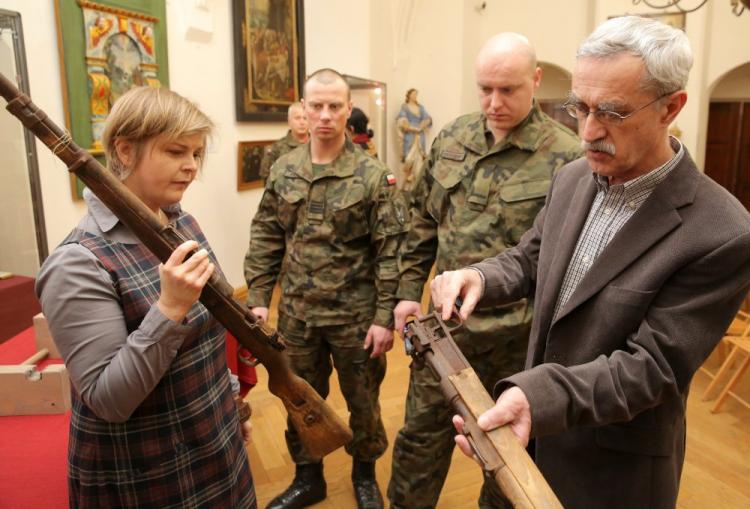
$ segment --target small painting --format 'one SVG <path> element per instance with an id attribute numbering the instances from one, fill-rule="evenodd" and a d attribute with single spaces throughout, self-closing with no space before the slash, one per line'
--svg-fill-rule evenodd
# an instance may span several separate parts
<path id="1" fill-rule="evenodd" d="M 264 183 L 260 175 L 260 170 L 261 164 L 266 147 L 272 144 L 273 140 L 265 141 L 251 141 L 239 142 L 238 149 L 238 160 L 237 187 L 238 191 L 263 187 Z"/>

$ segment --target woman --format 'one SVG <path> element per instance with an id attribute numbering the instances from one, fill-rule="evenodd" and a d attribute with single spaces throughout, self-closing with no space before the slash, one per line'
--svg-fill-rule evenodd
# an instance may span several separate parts
<path id="1" fill-rule="evenodd" d="M 37 291 L 53 337 L 67 366 L 73 387 L 69 451 L 69 498 L 71 507 L 256 507 L 254 489 L 233 400 L 225 354 L 224 329 L 198 300 L 201 290 L 217 266 L 215 258 L 196 221 L 178 205 L 203 162 L 206 139 L 214 125 L 194 104 L 167 89 L 135 88 L 123 95 L 114 105 L 103 134 L 108 167 L 148 208 L 191 240 L 179 246 L 164 265 L 88 190 L 83 193 L 89 212 L 44 263 L 37 280 Z"/>
<path id="2" fill-rule="evenodd" d="M 377 150 L 372 140 L 374 136 L 372 129 L 368 129 L 369 119 L 365 113 L 359 108 L 353 107 L 349 118 L 347 121 L 347 127 L 353 143 L 357 144 L 366 152 L 373 157 L 377 158 Z"/>
<path id="3" fill-rule="evenodd" d="M 397 118 L 401 162 L 404 163 L 402 169 L 404 176 L 404 186 L 409 188 L 415 173 L 419 168 L 426 155 L 426 131 L 432 124 L 432 119 L 425 109 L 417 100 L 418 91 L 412 87 L 406 94 L 405 101 L 402 105 Z"/>

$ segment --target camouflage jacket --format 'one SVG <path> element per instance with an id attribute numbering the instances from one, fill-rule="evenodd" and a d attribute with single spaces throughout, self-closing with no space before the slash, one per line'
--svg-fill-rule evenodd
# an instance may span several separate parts
<path id="1" fill-rule="evenodd" d="M 286 135 L 269 146 L 268 146 L 264 152 L 259 171 L 259 176 L 263 179 L 267 179 L 269 175 L 272 164 L 283 155 L 293 150 L 302 144 L 292 134 L 291 130 L 289 130 Z"/>
<path id="2" fill-rule="evenodd" d="M 528 117 L 499 143 L 488 150 L 488 132 L 484 114 L 476 113 L 461 116 L 443 129 L 433 143 L 429 157 L 422 168 L 411 197 L 411 229 L 402 243 L 399 256 L 400 284 L 397 294 L 399 299 L 419 301 L 433 262 L 438 274 L 447 270 L 456 270 L 494 255 L 518 243 L 522 234 L 529 229 L 542 206 L 554 172 L 583 154 L 575 134 L 543 113 L 535 103 Z M 466 329 L 473 333 L 499 333 L 512 331 L 514 327 L 529 332 L 521 326 L 530 324 L 531 311 L 526 300 L 498 308 L 477 310 L 466 324 Z"/>
<path id="3" fill-rule="evenodd" d="M 268 306 L 274 285 L 279 275 L 282 294 L 278 310 L 314 326 L 333 325 L 373 319 L 374 324 L 392 328 L 392 311 L 396 303 L 395 293 L 398 286 L 397 254 L 400 241 L 409 224 L 407 207 L 391 173 L 380 161 L 369 156 L 347 139 L 342 153 L 320 173 L 314 175 L 308 143 L 284 156 L 273 165 L 259 209 L 252 222 L 250 246 L 245 259 L 245 275 L 248 285 L 248 306 Z"/>

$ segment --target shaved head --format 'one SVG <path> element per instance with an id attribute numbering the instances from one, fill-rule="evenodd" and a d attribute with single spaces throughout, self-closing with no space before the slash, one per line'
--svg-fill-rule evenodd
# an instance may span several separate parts
<path id="1" fill-rule="evenodd" d="M 535 50 L 527 38 L 521 34 L 509 32 L 504 32 L 491 37 L 483 46 L 478 53 L 476 60 L 476 69 L 478 73 L 481 68 L 488 66 L 503 65 L 512 65 L 516 71 L 522 71 L 525 67 L 529 74 L 533 74 L 537 66 L 537 62 Z"/>
<path id="2" fill-rule="evenodd" d="M 489 39 L 480 50 L 476 59 L 475 74 L 481 110 L 486 117 L 487 125 L 492 132 L 495 142 L 503 138 L 529 115 L 533 105 L 533 96 L 540 83 L 542 71 L 538 66 L 534 49 L 527 38 L 517 33 L 500 33 Z"/>
<path id="3" fill-rule="evenodd" d="M 329 85 L 338 82 L 342 83 L 346 90 L 347 100 L 351 100 L 350 86 L 341 73 L 329 68 L 323 68 L 312 73 L 307 79 L 303 88 L 303 96 L 307 97 L 308 84 L 312 82 L 320 83 L 325 85 Z"/>

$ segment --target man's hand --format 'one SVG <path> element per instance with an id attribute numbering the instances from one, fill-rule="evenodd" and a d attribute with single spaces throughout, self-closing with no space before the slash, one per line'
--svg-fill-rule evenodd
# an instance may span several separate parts
<path id="1" fill-rule="evenodd" d="M 252 425 L 249 418 L 247 421 L 241 423 L 241 429 L 243 440 L 246 444 L 251 442 L 252 430 Z"/>
<path id="2" fill-rule="evenodd" d="M 418 301 L 403 300 L 398 303 L 393 312 L 395 325 L 395 329 L 399 334 L 403 334 L 404 328 L 406 323 L 406 319 L 410 316 L 422 317 L 421 306 Z"/>
<path id="3" fill-rule="evenodd" d="M 262 322 L 267 323 L 269 314 L 269 308 L 267 307 L 257 306 L 259 307 L 253 307 L 250 311 L 259 318 Z"/>
<path id="4" fill-rule="evenodd" d="M 432 301 L 435 308 L 441 315 L 443 320 L 449 320 L 452 315 L 454 306 L 457 298 L 461 296 L 462 302 L 460 310 L 461 319 L 466 320 L 473 310 L 481 297 L 483 289 L 483 281 L 478 271 L 471 269 L 463 269 L 456 271 L 446 271 L 432 280 L 430 287 Z"/>
<path id="5" fill-rule="evenodd" d="M 480 429 L 487 431 L 509 424 L 513 432 L 525 448 L 528 444 L 531 428 L 531 416 L 529 403 L 523 391 L 515 386 L 508 389 L 501 394 L 494 406 L 479 416 L 477 422 Z M 462 431 L 464 420 L 456 414 L 453 418 L 453 423 L 459 434 L 453 439 L 464 454 L 476 460 L 475 455 Z"/>
<path id="6" fill-rule="evenodd" d="M 393 345 L 393 332 L 389 329 L 378 325 L 372 324 L 368 330 L 368 332 L 364 342 L 364 349 L 368 349 L 372 345 L 372 350 L 370 358 L 374 358 L 390 350 Z"/>

